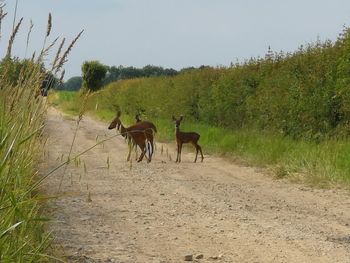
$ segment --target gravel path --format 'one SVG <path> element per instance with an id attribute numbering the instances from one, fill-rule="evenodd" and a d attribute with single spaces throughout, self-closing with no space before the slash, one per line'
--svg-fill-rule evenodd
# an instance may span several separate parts
<path id="1" fill-rule="evenodd" d="M 54 220 L 50 226 L 56 238 L 56 245 L 62 247 L 65 259 L 69 262 L 158 262 L 184 262 L 185 256 L 193 257 L 193 261 L 202 262 L 350 262 L 350 202 L 348 194 L 331 190 L 317 190 L 272 179 L 254 168 L 239 166 L 217 157 L 205 155 L 204 163 L 192 163 L 194 156 L 192 150 L 183 153 L 182 164 L 177 164 L 169 160 L 166 151 L 175 159 L 174 144 L 158 144 L 156 153 L 152 163 L 129 163 L 125 161 L 128 149 L 124 139 L 117 137 L 82 155 L 80 164 L 73 162 L 68 166 L 59 198 L 51 201 L 49 205 L 49 211 Z M 61 115 L 57 110 L 50 108 L 47 121 L 46 132 L 49 136 L 49 140 L 46 157 L 41 169 L 45 173 L 61 162 L 62 155 L 67 157 L 75 128 L 75 121 Z M 82 121 L 73 152 L 79 152 L 95 144 L 97 135 L 100 140 L 117 132 L 107 130 L 108 124 L 96 121 L 87 117 Z M 46 181 L 45 188 L 48 194 L 55 195 L 62 176 L 62 168 Z"/>

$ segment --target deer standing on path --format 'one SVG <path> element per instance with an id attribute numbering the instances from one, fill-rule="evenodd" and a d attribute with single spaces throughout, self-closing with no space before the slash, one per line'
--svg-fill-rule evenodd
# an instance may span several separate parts
<path id="1" fill-rule="evenodd" d="M 198 141 L 200 137 L 199 133 L 193 132 L 184 132 L 180 131 L 180 124 L 183 119 L 183 118 L 182 114 L 179 119 L 176 119 L 173 115 L 172 118 L 175 124 L 175 133 L 177 145 L 177 155 L 176 162 L 181 162 L 181 157 L 182 145 L 185 143 L 192 143 L 193 145 L 196 149 L 196 156 L 194 162 L 198 161 L 197 160 L 198 153 L 200 150 L 201 156 L 201 161 L 202 163 L 204 158 L 203 155 L 202 150 L 200 145 L 198 145 Z"/>
<path id="2" fill-rule="evenodd" d="M 126 128 L 123 125 L 120 120 L 121 113 L 119 111 L 116 116 L 111 123 L 108 128 L 109 129 L 117 128 L 120 132 L 122 136 L 128 140 L 128 143 L 133 143 L 138 146 L 139 146 L 142 152 L 137 162 L 141 162 L 144 156 L 146 151 L 146 147 L 149 142 L 152 149 L 149 149 L 149 158 L 146 157 L 148 162 L 151 162 L 154 146 L 153 142 L 154 138 L 154 132 L 158 132 L 155 126 L 152 122 L 145 121 L 141 121 L 137 123 Z M 128 161 L 130 160 L 131 150 L 132 149 L 130 146 L 128 155 L 127 160 Z"/>

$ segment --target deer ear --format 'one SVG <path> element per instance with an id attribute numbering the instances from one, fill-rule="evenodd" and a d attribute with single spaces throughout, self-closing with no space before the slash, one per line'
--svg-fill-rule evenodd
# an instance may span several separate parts
<path id="1" fill-rule="evenodd" d="M 179 120 L 182 121 L 183 119 L 183 115 L 181 115 Z"/>
<path id="2" fill-rule="evenodd" d="M 175 121 L 176 121 L 176 119 L 174 115 L 172 115 L 172 120 Z"/>

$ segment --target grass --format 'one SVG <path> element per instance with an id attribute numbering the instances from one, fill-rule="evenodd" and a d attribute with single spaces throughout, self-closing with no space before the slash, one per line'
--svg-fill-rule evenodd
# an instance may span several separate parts
<path id="1" fill-rule="evenodd" d="M 46 261 L 48 256 L 42 256 L 47 249 L 51 236 L 44 230 L 43 224 L 48 220 L 41 216 L 40 210 L 43 202 L 41 197 L 37 190 L 32 188 L 37 176 L 37 164 L 41 157 L 41 150 L 44 143 L 41 136 L 43 121 L 46 109 L 43 101 L 40 96 L 36 98 L 36 88 L 40 87 L 40 76 L 39 72 L 40 66 L 33 64 L 22 70 L 23 84 L 20 80 L 15 86 L 5 83 L 0 89 L 0 262 L 37 262 Z M 3 74 L 1 80 L 7 79 Z"/>
<path id="2" fill-rule="evenodd" d="M 27 262 L 63 262 L 50 254 L 55 253 L 50 246 L 52 238 L 51 234 L 46 230 L 46 222 L 50 220 L 42 215 L 47 197 L 42 196 L 40 189 L 41 183 L 50 173 L 45 176 L 39 176 L 39 164 L 43 157 L 43 147 L 46 142 L 42 135 L 47 104 L 41 95 L 43 80 L 47 80 L 45 88 L 52 83 L 52 79 L 60 73 L 69 53 L 78 37 L 77 36 L 62 55 L 61 50 L 57 51 L 56 57 L 60 59 L 51 64 L 51 71 L 43 68 L 45 58 L 54 46 L 58 38 L 46 45 L 50 35 L 52 25 L 51 14 L 49 14 L 48 25 L 41 51 L 33 54 L 32 59 L 13 58 L 11 55 L 13 44 L 19 31 L 23 18 L 18 21 L 11 34 L 5 57 L 0 60 L 0 259 L 0 263 Z M 31 25 L 27 37 L 26 53 L 28 48 L 30 33 L 33 25 Z M 0 19 L 0 28 L 2 23 L 3 15 Z M 1 9 L 6 5 L 0 3 Z"/>
<path id="3" fill-rule="evenodd" d="M 270 134 L 252 130 L 230 130 L 198 123 L 188 123 L 185 118 L 180 128 L 185 131 L 195 131 L 199 133 L 201 137 L 199 142 L 205 153 L 213 153 L 243 162 L 246 164 L 251 165 L 268 168 L 272 171 L 276 178 L 289 178 L 315 186 L 322 187 L 334 187 L 340 184 L 344 187 L 350 187 L 350 142 L 343 140 L 327 140 L 319 143 L 296 140 L 276 134 Z M 79 98 L 78 93 L 70 92 L 55 92 L 50 94 L 50 102 L 58 107 L 62 110 L 71 114 L 78 114 L 73 110 L 73 105 L 78 105 Z M 163 119 L 150 118 L 155 124 L 158 130 L 157 139 L 163 141 L 170 141 L 174 139 L 174 126 L 172 121 Z M 108 122 L 113 119 L 115 112 L 106 105 L 96 107 L 93 94 L 88 103 L 88 109 L 89 114 L 101 120 Z M 122 115 L 122 119 L 126 124 L 130 124 L 134 122 L 133 117 L 126 115 Z"/>

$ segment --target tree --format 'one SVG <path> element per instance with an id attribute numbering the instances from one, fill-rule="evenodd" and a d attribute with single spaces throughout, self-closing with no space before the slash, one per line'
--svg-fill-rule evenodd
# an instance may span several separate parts
<path id="1" fill-rule="evenodd" d="M 60 89 L 72 91 L 76 91 L 80 89 L 83 81 L 81 76 L 74 76 L 67 80 L 63 85 L 59 87 Z"/>
<path id="2" fill-rule="evenodd" d="M 105 76 L 107 71 L 107 67 L 99 62 L 100 61 L 85 61 L 82 66 L 82 72 L 83 86 L 90 90 L 95 91 L 102 87 L 102 80 L 103 80 Z"/>

